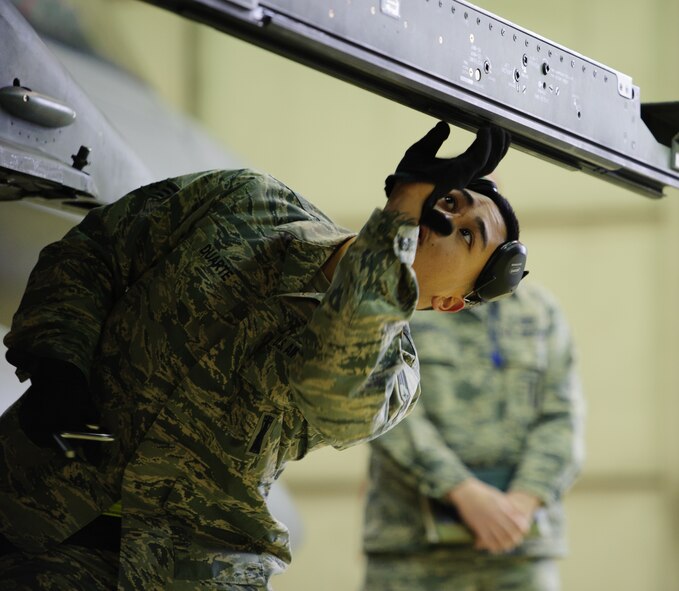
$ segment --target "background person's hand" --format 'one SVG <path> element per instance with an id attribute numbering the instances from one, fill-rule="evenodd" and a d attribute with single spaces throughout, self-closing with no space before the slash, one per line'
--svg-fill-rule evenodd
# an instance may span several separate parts
<path id="1" fill-rule="evenodd" d="M 528 520 L 532 521 L 536 510 L 540 507 L 541 502 L 536 496 L 519 490 L 511 490 L 506 493 L 507 497 L 514 505 Z"/>
<path id="2" fill-rule="evenodd" d="M 475 535 L 475 549 L 486 550 L 496 554 L 511 551 L 523 541 L 525 535 L 529 530 L 531 522 L 507 497 L 505 493 L 474 478 L 468 478 L 448 493 L 448 498 L 457 508 L 463 520 Z"/>
<path id="3" fill-rule="evenodd" d="M 445 217 L 433 208 L 438 200 L 456 189 L 463 189 L 473 180 L 490 174 L 506 154 L 511 140 L 509 132 L 497 127 L 483 127 L 478 130 L 476 139 L 463 154 L 450 158 L 438 158 L 436 154 L 450 133 L 449 124 L 440 122 L 406 151 L 393 174 L 388 176 L 385 182 L 385 191 L 389 199 L 404 197 L 394 189 L 401 183 L 424 183 L 434 185 L 433 190 L 430 186 L 416 193 L 419 199 L 426 192 L 419 214 L 415 219 L 418 223 L 422 224 L 443 235 L 449 235 L 452 230 L 450 223 Z"/>

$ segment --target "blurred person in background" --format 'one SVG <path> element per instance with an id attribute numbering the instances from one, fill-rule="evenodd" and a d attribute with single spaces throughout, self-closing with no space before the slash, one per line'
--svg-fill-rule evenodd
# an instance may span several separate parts
<path id="1" fill-rule="evenodd" d="M 543 288 L 525 281 L 510 297 L 451 315 L 434 315 L 428 312 L 416 312 L 410 324 L 420 360 L 422 396 L 416 408 L 401 424 L 371 444 L 370 481 L 366 503 L 363 539 L 367 562 L 363 591 L 555 591 L 560 588 L 557 559 L 566 553 L 562 498 L 581 468 L 583 460 L 583 401 L 569 327 L 555 299 Z"/>

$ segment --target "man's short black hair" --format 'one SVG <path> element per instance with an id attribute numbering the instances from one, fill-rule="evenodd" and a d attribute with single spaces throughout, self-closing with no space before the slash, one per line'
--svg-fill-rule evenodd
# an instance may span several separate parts
<path id="1" fill-rule="evenodd" d="M 507 233 L 506 241 L 519 240 L 519 222 L 513 208 L 507 199 L 501 195 L 495 183 L 489 179 L 484 178 L 482 179 L 476 179 L 470 182 L 466 189 L 477 192 L 488 197 L 495 203 L 501 214 L 506 227 Z"/>

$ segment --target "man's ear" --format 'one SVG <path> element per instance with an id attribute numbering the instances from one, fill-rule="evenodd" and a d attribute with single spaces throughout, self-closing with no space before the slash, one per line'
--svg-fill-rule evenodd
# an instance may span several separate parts
<path id="1" fill-rule="evenodd" d="M 452 312 L 450 313 L 458 312 L 463 309 L 465 305 L 463 298 L 456 296 L 450 296 L 446 297 L 442 296 L 434 296 L 432 299 L 432 308 L 437 311 L 442 312 Z"/>

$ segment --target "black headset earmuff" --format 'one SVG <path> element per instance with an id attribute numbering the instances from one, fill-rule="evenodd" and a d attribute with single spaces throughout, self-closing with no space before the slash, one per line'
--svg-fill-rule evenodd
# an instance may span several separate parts
<path id="1" fill-rule="evenodd" d="M 510 240 L 497 247 L 483 268 L 475 283 L 473 292 L 465 298 L 467 305 L 472 305 L 495 300 L 508 295 L 514 292 L 522 278 L 529 274 L 525 270 L 527 251 L 526 246 L 517 240 Z M 499 193 L 496 185 L 492 180 L 485 178 L 470 181 L 467 189 L 480 193 L 494 199 Z"/>
<path id="2" fill-rule="evenodd" d="M 527 254 L 527 249 L 521 242 L 515 240 L 506 242 L 497 247 L 483 268 L 476 281 L 473 292 L 477 299 L 482 302 L 492 301 L 513 293 L 520 282 L 528 273 L 525 269 Z"/>

